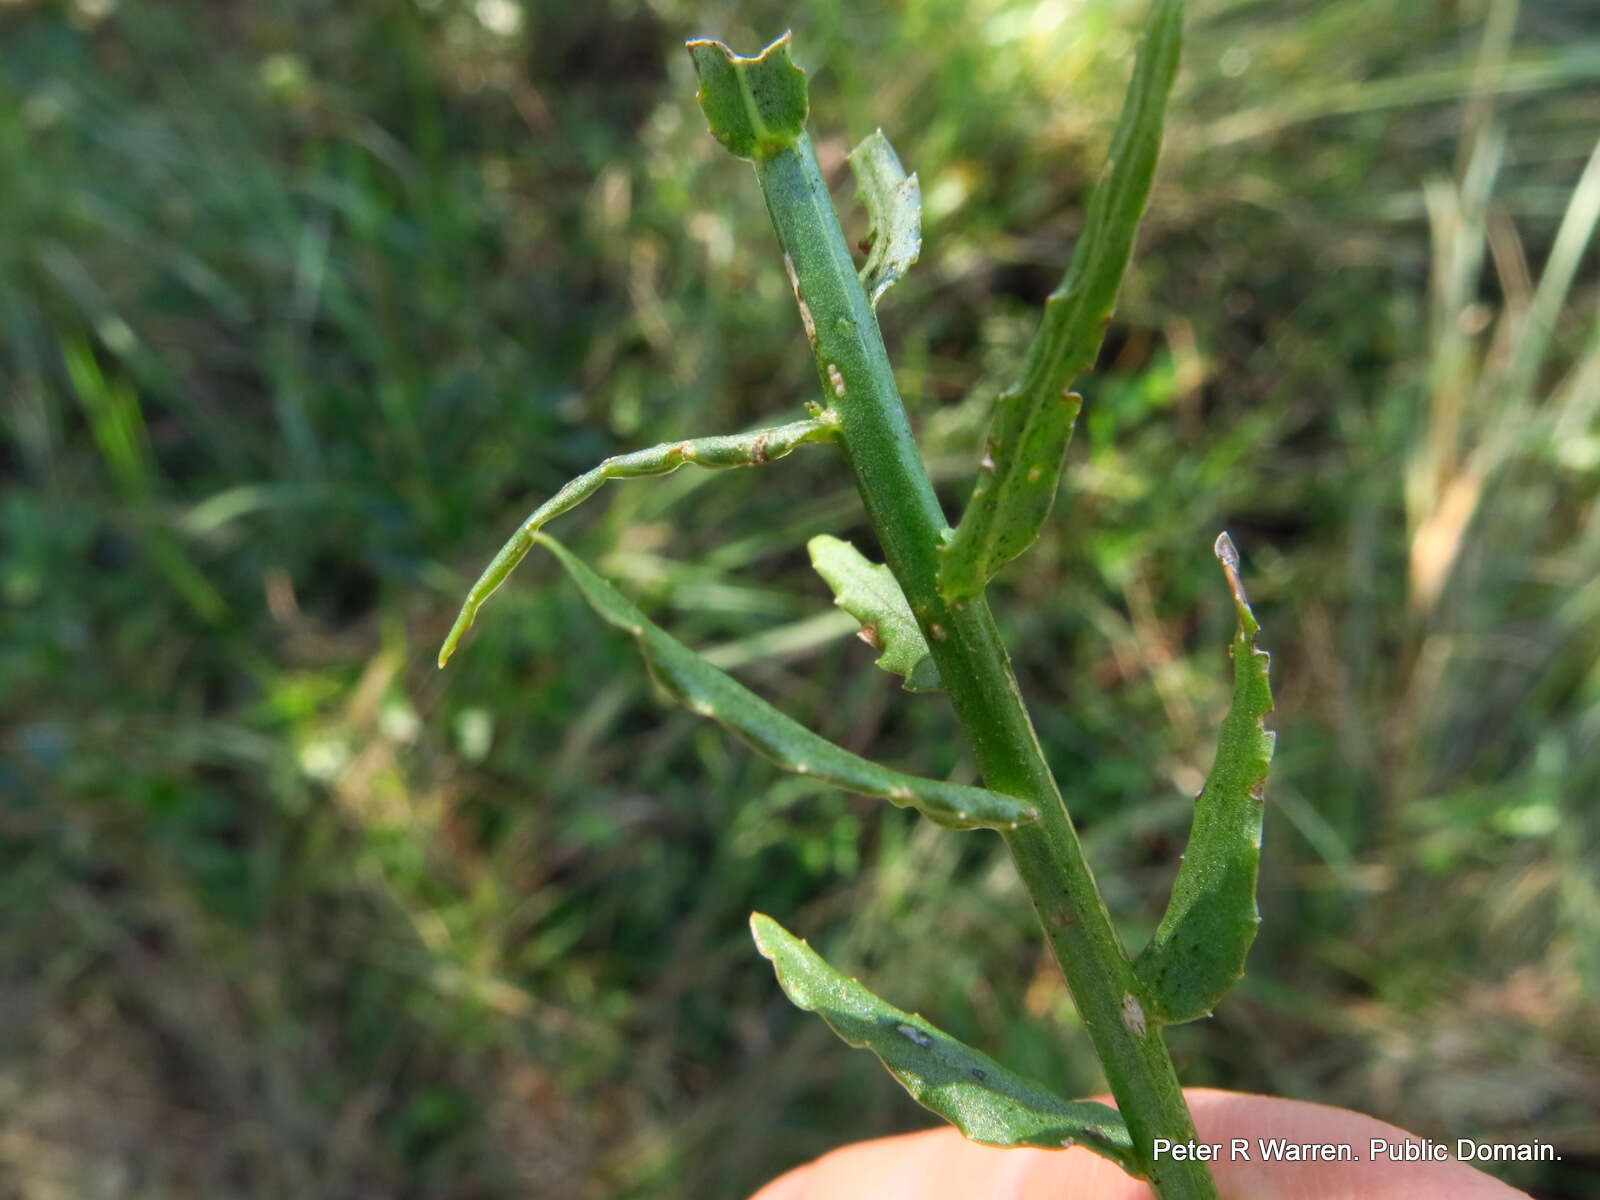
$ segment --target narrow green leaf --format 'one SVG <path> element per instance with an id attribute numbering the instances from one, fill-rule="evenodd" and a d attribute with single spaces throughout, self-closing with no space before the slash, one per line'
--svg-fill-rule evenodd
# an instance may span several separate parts
<path id="1" fill-rule="evenodd" d="M 861 623 L 861 639 L 882 652 L 875 664 L 881 669 L 904 677 L 904 689 L 913 692 L 931 692 L 940 690 L 939 674 L 924 637 L 896 578 L 887 566 L 870 563 L 850 542 L 821 534 L 806 543 L 813 567 L 835 593 L 835 603 Z"/>
<path id="2" fill-rule="evenodd" d="M 1266 779 L 1276 736 L 1263 728 L 1263 719 L 1272 710 L 1267 653 L 1254 647 L 1258 628 L 1240 580 L 1238 553 L 1225 532 L 1214 545 L 1233 596 L 1238 625 L 1230 651 L 1235 669 L 1231 706 L 1222 723 L 1216 759 L 1197 802 L 1189 840 L 1167 910 L 1155 934 L 1136 961 L 1136 972 L 1148 987 L 1156 1019 L 1167 1025 L 1205 1017 L 1241 975 L 1260 921 L 1256 898 Z"/>
<path id="3" fill-rule="evenodd" d="M 1011 829 L 1037 818 L 1037 811 L 1020 799 L 992 791 L 905 775 L 860 757 L 804 728 L 657 627 L 610 585 L 556 541 L 541 533 L 533 536 L 555 555 L 597 613 L 608 623 L 633 635 L 654 678 L 662 687 L 692 711 L 715 720 L 780 767 L 853 792 L 885 799 L 898 806 L 916 808 L 938 824 L 953 828 Z"/>
<path id="4" fill-rule="evenodd" d="M 883 294 L 909 270 L 919 256 L 921 245 L 921 192 L 917 174 L 907 175 L 887 138 L 879 128 L 862 141 L 848 157 L 857 185 L 857 192 L 869 215 L 868 239 L 871 244 L 859 275 L 874 310 Z"/>
<path id="5" fill-rule="evenodd" d="M 758 161 L 791 147 L 803 131 L 808 111 L 808 96 L 804 73 L 790 59 L 790 33 L 786 33 L 753 57 L 739 56 L 718 40 L 694 39 L 686 44 L 701 82 L 697 97 L 715 138 L 738 157 Z"/>
<path id="6" fill-rule="evenodd" d="M 955 1039 L 919 1017 L 893 1007 L 853 979 L 847 979 L 770 917 L 757 913 L 751 917 L 752 932 L 761 955 L 772 961 L 781 986 L 795 1006 L 817 1013 L 849 1046 L 870 1049 L 916 1102 L 950 1122 L 970 1140 L 997 1146 L 1029 1146 L 1057 1149 L 1078 1143 L 1103 1155 L 1138 1176 L 1129 1133 L 1119 1112 L 1101 1103 L 1063 1100 L 1036 1082 L 1012 1072 L 983 1053 Z"/>
<path id="7" fill-rule="evenodd" d="M 1069 390 L 1074 380 L 1095 363 L 1131 252 L 1136 231 L 1146 203 L 1161 144 L 1164 108 L 1178 64 L 1184 0 L 1155 0 L 1147 35 L 1136 64 L 1105 169 L 1090 201 L 1085 225 L 1062 283 L 1048 299 L 1020 380 L 1000 395 L 984 455 L 969 503 L 951 539 L 943 546 L 938 587 L 948 603 L 957 603 L 977 594 L 1001 567 L 1034 542 L 1051 508 L 1081 399 Z"/>
<path id="8" fill-rule="evenodd" d="M 784 457 L 800 445 L 837 438 L 837 422 L 830 410 L 821 410 L 816 418 L 738 435 L 705 437 L 663 444 L 606 459 L 598 467 L 569 482 L 529 516 L 495 556 L 470 590 L 438 656 L 438 666 L 444 667 L 483 604 L 530 551 L 536 532 L 544 523 L 572 509 L 599 489 L 606 480 L 668 474 L 687 463 L 714 469 L 758 465 Z"/>

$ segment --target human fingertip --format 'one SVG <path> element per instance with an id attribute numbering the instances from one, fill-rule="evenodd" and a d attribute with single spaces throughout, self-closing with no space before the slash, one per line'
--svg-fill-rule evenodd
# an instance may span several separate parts
<path id="1" fill-rule="evenodd" d="M 810 1180 L 814 1173 L 815 1163 L 807 1163 L 788 1172 L 767 1184 L 753 1196 L 750 1200 L 808 1200 L 811 1195 Z"/>

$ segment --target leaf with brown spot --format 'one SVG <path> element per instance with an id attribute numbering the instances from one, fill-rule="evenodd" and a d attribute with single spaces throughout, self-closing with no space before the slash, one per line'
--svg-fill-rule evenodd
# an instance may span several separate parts
<path id="1" fill-rule="evenodd" d="M 920 1018 L 888 1004 L 856 980 L 844 976 L 770 917 L 757 913 L 751 917 L 752 932 L 761 954 L 773 963 L 780 985 L 794 1005 L 817 1014 L 850 1046 L 869 1049 L 917 1102 L 947 1120 L 971 1140 L 991 1145 L 1057 1148 L 1079 1144 L 1117 1163 L 1130 1174 L 1140 1175 L 1125 1122 L 1119 1112 L 1100 1102 L 1066 1100 Z"/>
<path id="2" fill-rule="evenodd" d="M 1148 986 L 1155 1019 L 1167 1025 L 1204 1017 L 1243 974 L 1246 958 L 1260 922 L 1256 899 L 1266 780 L 1276 735 L 1265 730 L 1262 722 L 1272 708 L 1267 654 L 1254 646 L 1259 628 L 1243 591 L 1237 552 L 1225 532 L 1214 546 L 1231 590 L 1237 618 L 1237 632 L 1230 649 L 1234 672 L 1232 702 L 1222 722 L 1216 758 L 1196 805 L 1190 836 L 1165 914 L 1154 936 L 1135 962 L 1136 973 Z"/>
<path id="3" fill-rule="evenodd" d="M 633 637 L 652 675 L 667 693 L 696 713 L 711 718 L 782 768 L 855 793 L 886 799 L 897 806 L 915 808 L 940 825 L 959 829 L 985 828 L 1008 829 L 1037 818 L 1037 810 L 1023 800 L 986 789 L 906 775 L 856 755 L 799 724 L 651 622 L 617 590 L 553 538 L 538 533 L 533 537 L 553 554 L 599 616 Z"/>
<path id="4" fill-rule="evenodd" d="M 921 250 L 921 191 L 916 173 L 907 174 L 881 128 L 864 139 L 849 155 L 849 163 L 856 180 L 858 195 L 869 213 L 869 233 L 860 246 L 867 258 L 858 275 L 874 310 L 884 293 L 903 276 L 916 261 Z"/>
<path id="5" fill-rule="evenodd" d="M 939 590 L 947 602 L 956 603 L 980 593 L 994 573 L 1032 545 L 1050 512 L 1081 400 L 1069 387 L 1096 360 L 1132 250 L 1134 237 L 1146 204 L 1161 144 L 1165 104 L 1176 72 L 1181 40 L 1183 0 L 1157 0 L 1147 36 L 1136 63 L 1105 170 L 1091 198 L 1085 224 L 1062 283 L 1047 300 L 1041 323 L 1028 351 L 1021 380 L 999 396 L 984 459 L 967 506 L 950 540 L 941 549 Z"/>
<path id="6" fill-rule="evenodd" d="M 828 410 L 820 410 L 812 419 L 737 435 L 712 436 L 672 442 L 607 458 L 599 466 L 572 480 L 526 518 L 473 584 L 438 654 L 438 666 L 445 666 L 482 605 L 530 551 L 536 533 L 545 523 L 577 506 L 600 489 L 607 480 L 670 474 L 686 463 L 714 469 L 759 465 L 785 456 L 802 444 L 835 440 L 838 435 L 837 423 Z"/>
<path id="7" fill-rule="evenodd" d="M 913 692 L 941 691 L 940 677 L 928 646 L 898 582 L 888 566 L 870 563 L 851 543 L 824 534 L 810 539 L 807 546 L 814 568 L 835 594 L 835 603 L 862 623 L 861 639 L 882 652 L 876 663 L 881 669 L 904 677 L 904 689 Z"/>

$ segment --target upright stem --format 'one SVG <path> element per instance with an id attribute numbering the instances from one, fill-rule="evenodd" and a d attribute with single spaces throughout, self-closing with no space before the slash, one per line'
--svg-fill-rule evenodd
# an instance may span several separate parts
<path id="1" fill-rule="evenodd" d="M 1205 1164 L 1154 1158 L 1153 1141 L 1193 1142 L 1195 1131 L 1157 1022 L 1147 1017 L 1145 995 L 1111 923 L 1054 778 L 1048 768 L 984 596 L 946 606 L 937 589 L 938 551 L 947 526 L 912 435 L 875 317 L 860 283 L 808 137 L 802 133 L 793 146 L 756 161 L 756 169 L 830 402 L 864 503 L 887 558 L 920 624 L 988 787 L 1034 802 L 1041 819 L 1004 835 L 1099 1057 L 1144 1169 L 1162 1200 L 1216 1200 L 1215 1188 Z"/>

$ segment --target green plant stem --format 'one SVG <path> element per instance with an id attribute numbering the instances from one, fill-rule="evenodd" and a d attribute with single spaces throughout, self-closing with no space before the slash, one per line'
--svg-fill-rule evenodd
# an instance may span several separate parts
<path id="1" fill-rule="evenodd" d="M 1040 810 L 1040 820 L 1004 834 L 1131 1133 L 1138 1162 L 1163 1200 L 1216 1200 L 1214 1185 L 1205 1164 L 1153 1158 L 1154 1139 L 1194 1142 L 1194 1128 L 1157 1022 L 1146 1018 L 1145 994 L 1118 939 L 1031 723 L 984 596 L 946 606 L 937 590 L 938 550 L 948 528 L 911 432 L 877 323 L 858 278 L 808 136 L 802 134 L 794 145 L 756 162 L 757 175 L 793 281 L 828 399 L 838 416 L 842 442 L 875 531 L 926 638 L 988 787 L 1028 800 Z"/>

